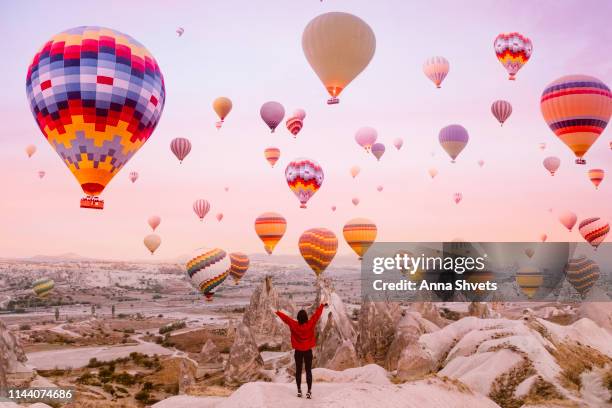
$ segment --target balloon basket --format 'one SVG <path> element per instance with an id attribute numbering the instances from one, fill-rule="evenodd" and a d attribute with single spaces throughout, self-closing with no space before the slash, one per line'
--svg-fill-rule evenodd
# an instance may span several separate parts
<path id="1" fill-rule="evenodd" d="M 215 126 L 218 131 L 222 126 L 223 122 L 223 121 L 219 121 L 215 123 Z"/>
<path id="2" fill-rule="evenodd" d="M 586 160 L 582 158 L 577 158 L 575 161 L 576 165 L 577 164 L 583 165 L 586 164 Z"/>
<path id="3" fill-rule="evenodd" d="M 80 207 L 83 208 L 95 209 L 102 210 L 104 207 L 104 201 L 92 196 L 88 196 L 83 198 L 80 200 Z"/>
<path id="4" fill-rule="evenodd" d="M 339 99 L 335 97 L 333 97 L 329 99 L 328 98 L 327 103 L 328 105 L 332 105 L 337 104 L 339 103 Z"/>

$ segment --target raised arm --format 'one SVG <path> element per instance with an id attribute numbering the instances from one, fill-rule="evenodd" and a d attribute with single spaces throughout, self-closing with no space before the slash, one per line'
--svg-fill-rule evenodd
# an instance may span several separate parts
<path id="1" fill-rule="evenodd" d="M 315 312 L 310 319 L 308 323 L 313 326 L 317 323 L 322 314 L 323 308 L 324 308 L 326 304 L 320 304 L 316 311 Z"/>
<path id="2" fill-rule="evenodd" d="M 279 310 L 278 309 L 275 313 L 283 322 L 290 326 L 294 325 L 296 322 L 296 321 Z"/>

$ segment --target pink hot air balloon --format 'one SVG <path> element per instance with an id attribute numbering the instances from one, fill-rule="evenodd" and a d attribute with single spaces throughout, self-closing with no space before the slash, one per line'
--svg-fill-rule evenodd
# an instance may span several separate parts
<path id="1" fill-rule="evenodd" d="M 592 246 L 596 249 L 605 239 L 610 230 L 609 223 L 605 221 L 598 217 L 593 217 L 584 220 L 580 222 L 579 227 L 579 231 L 583 238 Z"/>
<path id="2" fill-rule="evenodd" d="M 477 162 L 479 166 L 479 167 L 483 167 L 485 163 L 484 160 L 478 160 L 478 162 Z"/>
<path id="3" fill-rule="evenodd" d="M 281 123 L 284 117 L 285 113 L 284 107 L 279 103 L 274 101 L 270 101 L 263 104 L 260 109 L 260 115 L 263 120 L 270 129 L 273 134 L 279 123 Z"/>
<path id="4" fill-rule="evenodd" d="M 289 131 L 294 137 L 295 138 L 303 126 L 303 120 L 297 117 L 291 116 L 286 122 L 286 126 Z"/>
<path id="5" fill-rule="evenodd" d="M 181 163 L 191 150 L 191 143 L 188 139 L 184 138 L 176 138 L 171 141 L 170 146 L 171 150 L 178 159 L 180 163 Z"/>
<path id="6" fill-rule="evenodd" d="M 356 142 L 368 152 L 369 152 L 372 146 L 377 139 L 377 132 L 374 128 L 368 127 L 362 127 L 356 132 L 355 137 Z"/>
<path id="7" fill-rule="evenodd" d="M 433 168 L 430 168 L 428 171 L 429 174 L 432 179 L 435 178 L 438 173 L 437 169 Z"/>
<path id="8" fill-rule="evenodd" d="M 217 221 L 220 222 L 223 218 L 224 217 L 223 213 L 218 213 L 216 216 Z"/>
<path id="9" fill-rule="evenodd" d="M 149 226 L 151 227 L 153 231 L 159 226 L 161 222 L 161 218 L 158 216 L 154 215 L 154 216 L 149 217 L 148 222 Z"/>
<path id="10" fill-rule="evenodd" d="M 560 214 L 558 218 L 562 225 L 563 224 L 568 230 L 569 231 L 571 231 L 577 221 L 577 217 L 576 214 L 570 211 L 565 211 Z"/>
<path id="11" fill-rule="evenodd" d="M 38 171 L 38 175 L 39 179 L 41 179 L 45 176 L 46 172 L 41 170 L 42 171 Z"/>
<path id="12" fill-rule="evenodd" d="M 543 164 L 545 168 L 549 171 L 552 176 L 554 176 L 556 171 L 557 171 L 560 166 L 561 162 L 559 158 L 554 156 L 549 156 L 543 160 Z"/>
<path id="13" fill-rule="evenodd" d="M 224 187 L 224 191 L 227 192 L 229 191 L 229 187 L 225 186 L 227 187 Z"/>
<path id="14" fill-rule="evenodd" d="M 360 199 L 356 197 L 355 198 L 351 198 L 353 199 L 351 200 L 354 206 L 356 206 L 360 203 Z"/>
<path id="15" fill-rule="evenodd" d="M 332 211 L 336 211 L 336 206 L 334 205 L 330 207 L 332 208 L 331 209 Z"/>
<path id="16" fill-rule="evenodd" d="M 458 204 L 460 203 L 463 197 L 462 193 L 458 192 L 456 193 L 454 193 L 453 198 L 455 203 Z"/>
<path id="17" fill-rule="evenodd" d="M 193 204 L 193 209 L 197 216 L 198 216 L 201 222 L 204 218 L 209 211 L 210 209 L 210 204 L 207 200 L 203 199 L 197 199 Z"/>
<path id="18" fill-rule="evenodd" d="M 507 101 L 503 100 L 496 100 L 491 106 L 491 111 L 495 118 L 499 121 L 502 127 L 504 123 L 512 113 L 512 108 L 511 104 Z"/>
<path id="19" fill-rule="evenodd" d="M 376 143 L 372 145 L 371 150 L 372 154 L 377 158 L 378 162 L 385 152 L 385 148 L 384 144 L 380 143 Z"/>
<path id="20" fill-rule="evenodd" d="M 451 158 L 451 162 L 454 163 L 457 157 L 466 146 L 469 140 L 469 135 L 466 129 L 462 125 L 454 124 L 442 128 L 439 133 L 439 142 L 443 148 Z"/>
<path id="21" fill-rule="evenodd" d="M 437 88 L 441 88 L 441 84 L 447 75 L 449 71 L 449 62 L 443 57 L 439 56 L 435 56 L 427 59 L 423 65 L 423 70 L 426 76 L 435 84 Z"/>
<path id="22" fill-rule="evenodd" d="M 541 242 L 545 242 L 546 241 L 548 237 L 547 238 L 547 234 L 543 233 L 540 236 L 540 238 Z"/>
<path id="23" fill-rule="evenodd" d="M 133 184 L 137 179 L 138 179 L 139 175 L 137 172 L 133 171 L 129 173 L 129 178 Z"/>
<path id="24" fill-rule="evenodd" d="M 383 187 L 384 186 L 381 185 L 377 186 L 377 190 L 378 192 L 382 192 L 383 191 Z"/>
<path id="25" fill-rule="evenodd" d="M 403 139 L 401 138 L 395 138 L 393 142 L 394 147 L 398 150 L 400 150 L 403 145 Z"/>

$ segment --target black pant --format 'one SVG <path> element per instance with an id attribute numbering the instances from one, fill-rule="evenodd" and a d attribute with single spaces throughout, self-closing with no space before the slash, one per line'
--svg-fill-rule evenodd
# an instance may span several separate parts
<path id="1" fill-rule="evenodd" d="M 313 357 L 312 350 L 310 349 L 306 351 L 295 350 L 294 357 L 295 357 L 296 373 L 296 382 L 298 390 L 301 390 L 301 379 L 302 369 L 303 363 L 305 367 L 308 391 L 311 391 L 312 383 L 312 363 Z"/>

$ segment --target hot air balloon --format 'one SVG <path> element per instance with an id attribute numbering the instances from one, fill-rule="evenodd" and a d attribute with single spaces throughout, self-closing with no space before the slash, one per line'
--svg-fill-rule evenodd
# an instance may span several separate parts
<path id="1" fill-rule="evenodd" d="M 356 197 L 353 197 L 355 198 L 351 198 L 353 199 L 351 200 L 354 206 L 356 206 L 360 203 L 360 199 Z"/>
<path id="2" fill-rule="evenodd" d="M 377 186 L 377 190 L 378 192 L 382 192 L 383 191 L 383 187 L 384 186 L 381 185 Z"/>
<path id="3" fill-rule="evenodd" d="M 304 109 L 298 108 L 292 114 L 292 116 L 298 118 L 303 121 L 305 119 L 306 115 L 306 113 Z"/>
<path id="4" fill-rule="evenodd" d="M 583 157 L 605 128 L 612 114 L 612 93 L 606 84 L 594 77 L 583 75 L 570 75 L 559 78 L 548 85 L 544 90 L 541 97 L 541 111 L 544 119 L 556 136 L 572 150 L 576 157 L 576 164 L 585 164 Z"/>
<path id="5" fill-rule="evenodd" d="M 403 145 L 403 139 L 401 138 L 395 138 L 393 142 L 394 147 L 399 151 Z"/>
<path id="6" fill-rule="evenodd" d="M 376 158 L 379 162 L 380 159 L 383 155 L 385 151 L 385 147 L 384 144 L 380 143 L 376 143 L 372 145 L 371 150 L 372 153 Z"/>
<path id="7" fill-rule="evenodd" d="M 302 38 L 302 47 L 307 60 L 332 98 L 327 101 L 328 104 L 335 104 L 339 102 L 338 96 L 349 83 L 353 80 L 364 70 L 371 60 L 374 54 L 376 46 L 375 36 L 371 28 L 361 19 L 351 14 L 339 12 L 330 12 L 318 16 L 309 22 L 304 30 Z"/>
<path id="8" fill-rule="evenodd" d="M 570 211 L 565 211 L 560 214 L 558 218 L 561 223 L 571 232 L 572 228 L 573 228 L 577 221 L 577 217 L 576 214 Z"/>
<path id="9" fill-rule="evenodd" d="M 224 187 L 224 191 L 227 192 L 229 191 L 229 187 L 225 186 L 227 187 Z"/>
<path id="10" fill-rule="evenodd" d="M 557 171 L 560 166 L 561 162 L 559 158 L 554 156 L 549 156 L 543 160 L 543 164 L 546 169 L 550 172 L 551 176 L 554 176 L 556 171 Z"/>
<path id="11" fill-rule="evenodd" d="M 197 199 L 193 204 L 193 209 L 197 216 L 198 216 L 201 222 L 204 218 L 209 211 L 210 209 L 210 204 L 207 200 L 203 199 Z"/>
<path id="12" fill-rule="evenodd" d="M 324 174 L 322 169 L 314 160 L 303 158 L 298 158 L 288 164 L 285 171 L 286 180 L 288 185 L 300 202 L 300 208 L 306 208 L 306 204 L 311 197 L 318 191 L 322 184 L 324 179 Z"/>
<path id="13" fill-rule="evenodd" d="M 469 137 L 467 130 L 461 125 L 454 124 L 444 127 L 439 133 L 439 141 L 442 147 L 451 158 L 451 162 L 455 164 L 455 160 L 468 143 Z"/>
<path id="14" fill-rule="evenodd" d="M 354 166 L 350 168 L 350 173 L 352 177 L 353 178 L 354 178 L 359 174 L 361 170 L 359 166 Z"/>
<path id="15" fill-rule="evenodd" d="M 546 143 L 545 142 L 541 142 L 540 144 L 539 142 L 539 149 L 543 151 L 543 149 L 544 151 L 546 147 Z"/>
<path id="16" fill-rule="evenodd" d="M 186 266 L 187 274 L 194 286 L 205 296 L 207 301 L 212 301 L 213 295 L 213 290 L 221 284 L 228 276 L 231 265 L 230 258 L 224 250 L 217 248 L 212 249 L 206 249 L 200 250 L 198 255 L 187 262 Z"/>
<path id="17" fill-rule="evenodd" d="M 191 151 L 191 143 L 188 139 L 184 138 L 176 138 L 171 141 L 170 148 L 181 164 L 184 159 Z"/>
<path id="18" fill-rule="evenodd" d="M 132 171 L 131 173 L 130 171 L 129 178 L 132 183 L 133 183 L 137 180 L 139 176 L 138 172 Z"/>
<path id="19" fill-rule="evenodd" d="M 243 253 L 239 252 L 234 252 L 229 254 L 231 267 L 230 265 L 229 275 L 234 279 L 235 286 L 237 285 L 247 271 L 250 265 L 250 261 L 247 255 Z"/>
<path id="20" fill-rule="evenodd" d="M 503 100 L 495 100 L 491 106 L 491 111 L 495 118 L 499 121 L 502 127 L 504 123 L 512 113 L 512 108 L 511 104 L 507 101 Z"/>
<path id="21" fill-rule="evenodd" d="M 524 251 L 526 255 L 528 258 L 532 258 L 535 253 L 534 249 L 530 248 L 526 248 Z"/>
<path id="22" fill-rule="evenodd" d="M 154 215 L 154 216 L 149 217 L 148 222 L 149 226 L 151 227 L 154 232 L 158 226 L 159 226 L 161 222 L 161 218 L 158 216 Z"/>
<path id="23" fill-rule="evenodd" d="M 574 259 L 570 259 L 565 269 L 567 281 L 571 284 L 578 293 L 584 298 L 600 277 L 600 269 L 597 263 L 583 255 L 582 255 Z"/>
<path id="24" fill-rule="evenodd" d="M 223 213 L 218 213 L 217 215 L 216 213 L 216 218 L 219 223 L 223 218 L 224 217 Z"/>
<path id="25" fill-rule="evenodd" d="M 348 244 L 358 256 L 360 260 L 374 242 L 377 234 L 377 226 L 371 221 L 364 218 L 355 218 L 348 221 L 343 228 L 343 234 L 345 239 Z"/>
<path id="26" fill-rule="evenodd" d="M 591 169 L 588 171 L 588 175 L 591 182 L 592 182 L 596 189 L 598 189 L 598 187 L 602 181 L 604 177 L 605 173 L 603 169 Z"/>
<path id="27" fill-rule="evenodd" d="M 29 159 L 35 153 L 37 149 L 35 145 L 28 145 L 25 150 L 28 157 Z"/>
<path id="28" fill-rule="evenodd" d="M 423 71 L 427 77 L 436 85 L 436 88 L 440 88 L 440 86 L 448 74 L 448 70 L 450 69 L 450 65 L 447 59 L 443 57 L 432 57 L 425 60 L 423 64 Z"/>
<path id="29" fill-rule="evenodd" d="M 179 38 L 180 37 L 184 34 L 184 28 L 180 27 L 179 26 L 176 30 L 176 32 Z"/>
<path id="30" fill-rule="evenodd" d="M 270 212 L 262 214 L 255 219 L 255 232 L 264 244 L 264 248 L 268 254 L 272 254 L 273 250 L 284 234 L 286 230 L 287 223 L 284 217 L 278 213 Z"/>
<path id="31" fill-rule="evenodd" d="M 498 59 L 507 71 L 509 75 L 509 80 L 514 80 L 517 73 L 530 58 L 533 50 L 533 46 L 530 39 L 516 32 L 506 34 L 504 33 L 498 35 L 494 41 L 494 49 Z"/>
<path id="32" fill-rule="evenodd" d="M 541 242 L 545 242 L 547 239 L 547 234 L 543 233 L 540 236 L 540 238 Z"/>
<path id="33" fill-rule="evenodd" d="M 330 207 L 332 208 L 331 209 L 332 211 L 336 211 L 336 206 L 334 205 Z"/>
<path id="34" fill-rule="evenodd" d="M 42 171 L 38 171 L 38 175 L 39 179 L 42 179 L 46 174 L 46 172 L 41 170 Z"/>
<path id="35" fill-rule="evenodd" d="M 281 123 L 284 117 L 285 113 L 284 107 L 279 103 L 274 101 L 270 101 L 263 104 L 260 109 L 260 115 L 262 119 L 271 130 L 273 134 L 279 123 Z"/>
<path id="36" fill-rule="evenodd" d="M 47 277 L 43 277 L 34 281 L 32 284 L 32 290 L 36 296 L 40 298 L 46 298 L 53 289 L 55 285 L 55 283 L 53 279 Z"/>
<path id="37" fill-rule="evenodd" d="M 314 228 L 306 231 L 300 236 L 298 245 L 301 255 L 313 271 L 318 278 L 321 275 L 331 262 L 337 252 L 338 242 L 337 238 L 333 232 L 325 228 Z"/>
<path id="38" fill-rule="evenodd" d="M 51 38 L 34 57 L 28 69 L 26 80 L 26 90 L 31 109 L 41 131 L 75 177 L 87 196 L 81 200 L 81 208 L 103 209 L 103 201 L 97 198 L 111 180 L 149 138 L 157 125 L 164 107 L 165 91 L 163 76 L 153 56 L 139 43 L 127 35 L 111 29 L 99 27 L 81 26 L 65 31 Z"/>
<path id="39" fill-rule="evenodd" d="M 266 159 L 271 166 L 271 167 L 275 167 L 274 166 L 280 157 L 280 149 L 273 147 L 269 147 L 264 150 L 264 155 Z"/>
<path id="40" fill-rule="evenodd" d="M 438 173 L 437 169 L 433 168 L 430 168 L 428 171 L 428 173 L 432 179 L 435 178 Z"/>
<path id="41" fill-rule="evenodd" d="M 484 160 L 478 160 L 477 164 L 482 168 L 483 167 L 485 163 Z"/>
<path id="42" fill-rule="evenodd" d="M 368 152 L 370 152 L 371 147 L 375 142 L 378 136 L 377 132 L 374 128 L 368 127 L 362 127 L 356 132 L 355 137 L 356 142 Z"/>
<path id="43" fill-rule="evenodd" d="M 155 234 L 149 234 L 151 235 L 147 235 L 144 239 L 144 244 L 151 253 L 153 255 L 156 249 L 160 246 L 161 242 L 161 239 L 159 235 Z"/>
<path id="44" fill-rule="evenodd" d="M 603 220 L 598 217 L 591 217 L 593 218 L 588 218 L 580 222 L 579 227 L 579 231 L 583 238 L 592 246 L 596 249 L 605 239 L 610 229 L 609 223 Z"/>
<path id="45" fill-rule="evenodd" d="M 215 125 L 217 129 L 221 128 L 224 121 L 227 116 L 231 111 L 233 106 L 232 102 L 229 98 L 225 97 L 219 97 L 214 100 L 212 105 L 215 112 L 220 119 Z"/>
<path id="46" fill-rule="evenodd" d="M 519 269 L 516 274 L 516 281 L 519 287 L 524 294 L 530 299 L 535 295 L 540 287 L 544 281 L 544 277 L 538 268 L 531 266 L 524 266 Z"/>
<path id="47" fill-rule="evenodd" d="M 457 204 L 461 201 L 463 197 L 462 193 L 458 192 L 457 192 L 453 194 L 453 198 L 455 203 Z"/>
<path id="48" fill-rule="evenodd" d="M 289 131 L 295 138 L 302 128 L 303 126 L 303 121 L 305 117 L 305 111 L 302 109 L 298 109 L 290 116 L 286 122 L 286 126 Z"/>

